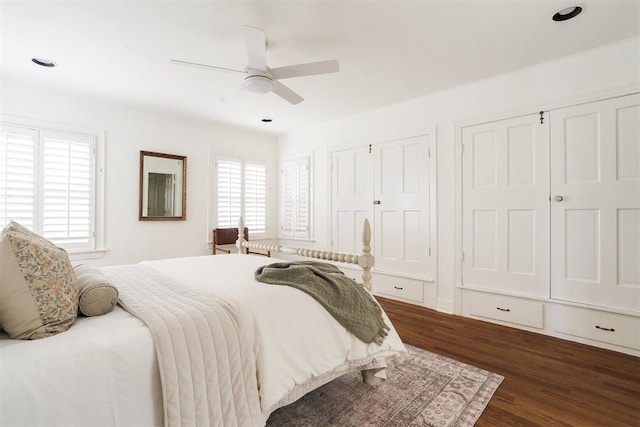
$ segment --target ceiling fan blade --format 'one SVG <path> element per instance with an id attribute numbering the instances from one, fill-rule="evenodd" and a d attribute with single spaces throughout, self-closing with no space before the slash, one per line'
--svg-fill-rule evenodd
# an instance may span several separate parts
<path id="1" fill-rule="evenodd" d="M 282 79 L 294 77 L 298 77 L 321 74 L 334 73 L 339 71 L 339 64 L 337 60 L 326 60 L 317 62 L 302 64 L 280 67 L 269 70 L 275 79 Z"/>
<path id="2" fill-rule="evenodd" d="M 289 102 L 294 105 L 295 105 L 303 101 L 302 97 L 289 88 L 276 80 L 274 79 L 273 84 L 272 92 L 281 97 Z"/>
<path id="3" fill-rule="evenodd" d="M 264 31 L 258 28 L 250 26 L 245 26 L 244 28 L 248 57 L 248 68 L 266 71 L 266 39 Z"/>
<path id="4" fill-rule="evenodd" d="M 191 66 L 196 67 L 209 69 L 213 69 L 219 71 L 229 72 L 234 73 L 239 73 L 246 74 L 246 72 L 242 70 L 238 70 L 221 67 L 204 64 L 185 61 L 173 59 L 172 58 L 169 62 L 174 64 Z"/>

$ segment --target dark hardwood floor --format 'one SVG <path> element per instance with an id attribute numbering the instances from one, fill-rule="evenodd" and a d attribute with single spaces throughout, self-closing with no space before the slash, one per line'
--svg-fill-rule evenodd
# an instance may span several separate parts
<path id="1" fill-rule="evenodd" d="M 378 298 L 404 342 L 501 375 L 505 378 L 475 426 L 640 426 L 640 358 L 538 334 L 458 316 L 450 315 L 384 298 Z"/>

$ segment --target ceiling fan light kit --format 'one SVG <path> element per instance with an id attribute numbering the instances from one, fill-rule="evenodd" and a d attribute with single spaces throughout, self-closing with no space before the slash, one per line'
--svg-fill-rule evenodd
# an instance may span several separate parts
<path id="1" fill-rule="evenodd" d="M 244 30 L 248 57 L 248 65 L 243 71 L 222 67 L 173 59 L 169 61 L 175 64 L 193 66 L 227 72 L 246 74 L 243 81 L 243 88 L 249 92 L 263 94 L 272 92 L 294 105 L 303 101 L 302 97 L 279 81 L 281 79 L 339 72 L 339 64 L 337 60 L 331 60 L 287 66 L 272 69 L 266 66 L 266 38 L 263 30 L 255 27 L 245 26 Z"/>
<path id="2" fill-rule="evenodd" d="M 265 94 L 271 92 L 273 88 L 273 82 L 271 78 L 265 76 L 259 75 L 251 75 L 244 78 L 243 86 L 247 91 L 259 94 Z"/>

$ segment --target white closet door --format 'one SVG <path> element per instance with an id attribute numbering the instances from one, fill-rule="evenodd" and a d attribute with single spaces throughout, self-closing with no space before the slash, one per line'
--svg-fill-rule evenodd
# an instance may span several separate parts
<path id="1" fill-rule="evenodd" d="M 638 94 L 554 111 L 551 116 L 551 196 L 552 298 L 640 312 L 640 99 Z"/>
<path id="2" fill-rule="evenodd" d="M 429 150 L 433 133 L 374 145 L 373 150 L 375 166 L 375 214 L 374 237 L 375 271 L 380 271 L 408 275 L 429 280 L 433 279 L 433 270 L 430 251 L 430 171 Z"/>
<path id="3" fill-rule="evenodd" d="M 463 224 L 463 265 L 462 270 L 464 286 L 477 287 L 505 291 L 516 294 L 543 297 L 549 297 L 549 229 L 548 154 L 549 129 L 547 118 L 541 123 L 539 114 L 532 115 L 462 128 L 463 158 L 462 220 Z"/>
<path id="4" fill-rule="evenodd" d="M 332 241 L 331 250 L 336 252 L 357 253 L 361 251 L 362 241 L 361 235 L 364 218 L 368 218 L 371 224 L 373 220 L 373 198 L 372 157 L 367 146 L 353 149 L 335 152 L 331 154 L 332 184 L 331 208 L 332 218 Z"/>

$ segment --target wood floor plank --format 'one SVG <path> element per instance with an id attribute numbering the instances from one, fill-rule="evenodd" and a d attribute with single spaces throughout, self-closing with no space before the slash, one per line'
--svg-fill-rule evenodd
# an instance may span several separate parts
<path id="1" fill-rule="evenodd" d="M 506 377 L 475 426 L 617 426 L 640 427 L 640 358 L 616 352 L 468 318 L 441 313 L 413 305 L 378 297 L 404 342 L 502 375 Z"/>

